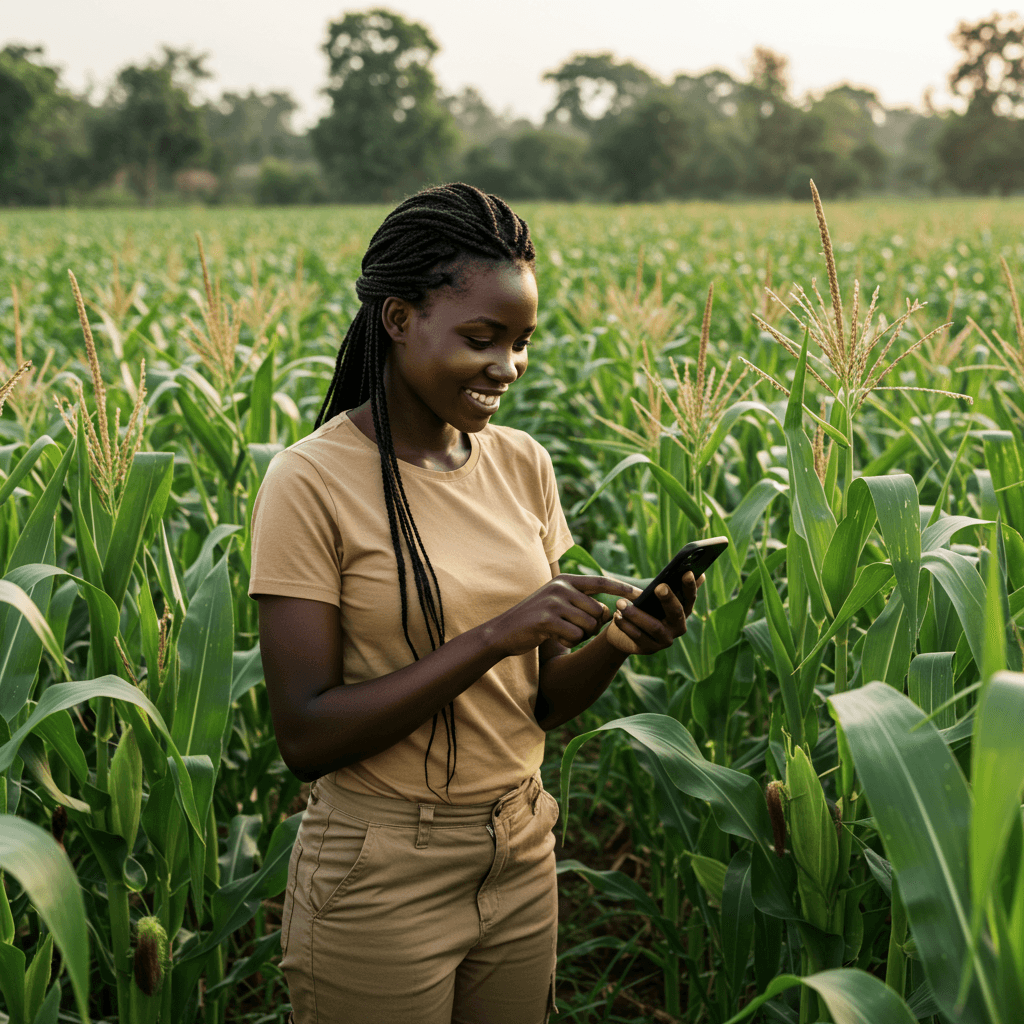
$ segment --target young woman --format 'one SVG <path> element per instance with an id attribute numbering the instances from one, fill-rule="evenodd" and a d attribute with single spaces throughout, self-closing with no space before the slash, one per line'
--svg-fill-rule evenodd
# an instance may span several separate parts
<path id="1" fill-rule="evenodd" d="M 313 784 L 290 864 L 282 924 L 283 966 L 298 1024 L 542 1024 L 553 999 L 557 909 L 552 832 L 559 808 L 539 782 L 545 732 L 578 715 L 604 691 L 627 655 L 661 651 L 683 632 L 698 586 L 689 575 L 682 602 L 665 587 L 663 622 L 629 603 L 640 592 L 613 578 L 561 575 L 558 558 L 572 545 L 547 452 L 521 430 L 487 425 L 508 388 L 524 373 L 537 314 L 534 250 L 526 224 L 500 200 L 461 183 L 426 190 L 397 206 L 372 238 L 355 288 L 362 305 L 347 333 L 314 432 L 275 458 L 255 502 L 250 593 L 259 599 L 261 651 L 276 736 L 289 769 Z M 595 593 L 619 597 L 612 622 Z"/>

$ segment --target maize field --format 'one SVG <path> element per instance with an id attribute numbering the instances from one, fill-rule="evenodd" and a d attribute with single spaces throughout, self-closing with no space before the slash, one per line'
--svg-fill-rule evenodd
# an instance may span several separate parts
<path id="1" fill-rule="evenodd" d="M 1024 202 L 817 203 L 816 192 L 805 204 L 521 207 L 537 242 L 540 318 L 527 373 L 502 403 L 499 421 L 527 430 L 550 450 L 576 543 L 561 568 L 646 581 L 688 540 L 725 534 L 731 547 L 708 571 L 685 637 L 664 653 L 630 662 L 591 710 L 552 733 L 543 770 L 546 787 L 561 798 L 558 1021 L 1017 1024 L 1024 1020 L 1024 322 Z M 0 212 L 0 962 L 0 999 L 10 1022 L 286 1022 L 290 1006 L 280 968 L 280 907 L 306 789 L 282 764 L 273 734 L 259 656 L 256 605 L 247 597 L 252 503 L 272 455 L 310 432 L 356 301 L 359 261 L 383 208 Z"/>

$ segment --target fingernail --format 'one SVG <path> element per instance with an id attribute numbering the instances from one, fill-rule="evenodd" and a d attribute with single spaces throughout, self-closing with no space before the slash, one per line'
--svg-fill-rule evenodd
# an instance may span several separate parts
<path id="1" fill-rule="evenodd" d="M 624 599 L 619 599 L 616 603 L 616 607 L 621 611 L 627 607 L 627 601 Z"/>
<path id="2" fill-rule="evenodd" d="M 622 618 L 621 613 L 622 612 L 616 611 L 613 616 L 613 620 L 617 621 L 621 619 Z"/>
<path id="3" fill-rule="evenodd" d="M 662 584 L 657 588 L 657 592 L 658 596 L 663 597 L 668 597 L 669 589 L 666 585 Z"/>

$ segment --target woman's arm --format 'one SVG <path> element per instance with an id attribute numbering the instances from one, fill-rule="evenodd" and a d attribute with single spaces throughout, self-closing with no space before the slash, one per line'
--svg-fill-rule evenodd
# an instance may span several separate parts
<path id="1" fill-rule="evenodd" d="M 645 613 L 626 600 L 620 598 L 613 620 L 607 629 L 571 654 L 566 646 L 554 640 L 545 642 L 540 649 L 541 667 L 535 716 L 542 729 L 548 731 L 575 717 L 594 703 L 607 687 L 629 654 L 647 654 L 667 648 L 679 636 L 686 632 L 686 618 L 692 610 L 698 588 L 703 582 L 703 576 L 695 581 L 691 572 L 683 576 L 683 599 L 681 603 L 669 587 L 662 585 L 656 592 L 665 612 L 663 621 Z M 552 576 L 558 576 L 559 567 L 557 562 L 551 564 Z M 635 590 L 631 596 L 638 596 L 640 592 Z"/>
<path id="2" fill-rule="evenodd" d="M 266 595 L 259 597 L 260 648 L 276 736 L 284 761 L 297 776 L 307 781 L 379 753 L 412 733 L 503 658 L 528 652 L 550 642 L 571 646 L 594 634 L 607 618 L 607 609 L 590 595 L 599 593 L 632 598 L 639 592 L 620 581 L 598 577 L 558 575 L 510 610 L 456 637 L 414 663 L 378 679 L 344 686 L 342 644 L 338 608 L 324 602 Z"/>

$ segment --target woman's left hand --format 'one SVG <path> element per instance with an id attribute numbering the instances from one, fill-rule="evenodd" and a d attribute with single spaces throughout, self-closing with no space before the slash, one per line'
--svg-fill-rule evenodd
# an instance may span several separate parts
<path id="1" fill-rule="evenodd" d="M 692 611 L 698 589 L 704 582 L 704 576 L 694 579 L 692 572 L 687 572 L 682 579 L 682 600 L 666 585 L 662 584 L 655 592 L 665 613 L 664 619 L 659 619 L 641 610 L 623 597 L 617 603 L 613 619 L 606 632 L 607 641 L 621 653 L 645 655 L 669 648 L 675 639 L 686 632 L 686 619 Z"/>

